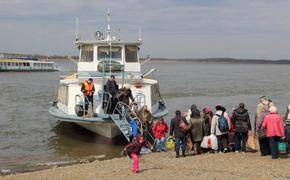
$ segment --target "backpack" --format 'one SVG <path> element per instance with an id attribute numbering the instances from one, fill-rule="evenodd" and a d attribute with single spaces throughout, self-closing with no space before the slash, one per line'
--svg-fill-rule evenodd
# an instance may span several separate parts
<path id="1" fill-rule="evenodd" d="M 187 124 L 185 123 L 183 119 L 180 119 L 179 122 L 179 127 L 182 132 L 185 132 L 189 129 Z"/>
<path id="2" fill-rule="evenodd" d="M 225 116 L 224 118 L 224 113 L 223 111 L 222 115 L 215 114 L 218 116 L 218 126 L 219 130 L 223 133 L 228 131 L 229 129 L 228 121 L 227 120 Z"/>

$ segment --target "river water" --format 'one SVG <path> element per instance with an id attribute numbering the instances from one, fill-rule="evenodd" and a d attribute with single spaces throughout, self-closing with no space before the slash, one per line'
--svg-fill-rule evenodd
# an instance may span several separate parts
<path id="1" fill-rule="evenodd" d="M 114 157 L 119 155 L 123 145 L 109 145 L 101 144 L 95 140 L 95 135 L 75 125 L 68 123 L 61 123 L 55 120 L 48 112 L 49 103 L 55 99 L 59 81 L 61 75 L 69 75 L 76 71 L 76 65 L 70 61 L 56 61 L 61 70 L 58 72 L 4 72 L 0 74 L 0 169 L 18 169 L 52 162 L 71 161 L 104 154 L 108 157 Z M 288 83 L 290 65 L 236 64 L 200 63 L 172 62 L 149 62 L 142 67 L 144 71 L 148 70 L 154 66 L 158 71 L 153 74 L 160 82 L 161 93 L 170 112 L 166 119 L 169 122 L 177 108 L 184 112 L 194 103 L 201 109 L 206 106 L 215 107 L 216 104 L 221 104 L 225 106 L 229 112 L 240 102 L 244 102 L 250 113 L 251 119 L 253 120 L 258 97 L 265 95 L 270 96 L 277 106 L 280 113 L 285 113 L 286 107 L 290 102 L 290 83 Z"/>

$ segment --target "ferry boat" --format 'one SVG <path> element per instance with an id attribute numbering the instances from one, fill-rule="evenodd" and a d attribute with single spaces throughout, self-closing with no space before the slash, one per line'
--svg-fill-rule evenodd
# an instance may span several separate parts
<path id="1" fill-rule="evenodd" d="M 128 105 L 120 101 L 116 105 L 112 113 L 107 112 L 108 106 L 111 102 L 110 94 L 104 90 L 107 79 L 113 74 L 119 88 L 123 88 L 125 84 L 129 84 L 131 87 L 132 94 L 135 99 L 135 105 L 139 109 L 146 104 L 154 118 L 161 118 L 169 113 L 163 101 L 159 91 L 159 84 L 157 80 L 147 77 L 156 69 L 151 69 L 144 73 L 141 72 L 141 64 L 139 60 L 139 48 L 142 44 L 140 32 L 138 40 L 134 41 L 124 41 L 112 35 L 110 25 L 110 14 L 108 11 L 107 15 L 108 26 L 105 38 L 99 30 L 95 34 L 97 39 L 91 40 L 80 40 L 77 32 L 75 44 L 79 51 L 79 57 L 77 73 L 60 80 L 57 99 L 49 109 L 49 113 L 54 116 L 57 120 L 74 123 L 86 129 L 95 133 L 105 143 L 114 143 L 123 136 L 129 141 L 131 133 L 131 128 L 129 123 L 129 119 L 132 114 L 132 108 Z M 85 109 L 85 97 L 80 90 L 83 82 L 90 78 L 92 78 L 95 89 L 92 106 L 89 109 L 90 112 L 84 113 Z M 143 134 L 142 124 L 141 120 L 137 118 L 136 119 L 140 125 L 139 130 Z M 110 97 L 106 100 L 105 96 Z M 76 20 L 78 30 L 78 19 L 77 22 Z"/>
<path id="2" fill-rule="evenodd" d="M 56 65 L 54 62 L 44 61 L 40 61 L 35 58 L 2 58 L 4 59 L 0 59 L 0 72 L 3 71 L 56 71 L 58 70 Z"/>

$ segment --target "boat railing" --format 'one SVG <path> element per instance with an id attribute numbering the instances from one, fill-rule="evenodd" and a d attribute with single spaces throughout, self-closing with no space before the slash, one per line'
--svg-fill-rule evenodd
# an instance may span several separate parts
<path id="1" fill-rule="evenodd" d="M 104 96 L 103 104 L 103 108 L 105 113 L 108 113 L 109 107 L 110 106 L 112 106 L 112 95 L 108 92 L 103 92 Z"/>
<path id="2" fill-rule="evenodd" d="M 146 103 L 145 93 L 144 95 L 144 93 L 140 91 L 141 92 L 137 92 L 135 97 L 134 98 L 138 107 L 138 109 L 141 109 L 143 105 L 147 104 Z"/>
<path id="3" fill-rule="evenodd" d="M 86 105 L 85 101 L 90 103 L 86 104 L 89 106 L 90 104 L 91 103 L 87 97 L 82 94 L 78 94 L 76 95 L 75 96 L 75 109 L 76 113 L 78 116 L 82 116 L 88 114 L 89 114 L 92 118 L 94 113 L 93 111 L 93 107 L 91 107 L 91 109 L 88 107 L 86 110 Z M 83 111 L 82 115 L 78 114 L 78 112 L 81 112 L 79 111 Z M 80 107 L 83 109 L 78 109 Z M 90 111 L 92 112 L 89 112 Z"/>
<path id="4" fill-rule="evenodd" d="M 130 119 L 130 118 L 134 118 L 136 120 L 138 125 L 138 129 L 141 135 L 145 135 L 143 127 L 144 127 L 143 123 L 142 122 L 131 109 L 130 106 L 122 102 L 118 102 L 113 112 L 118 114 L 123 117 L 119 119 L 124 120 L 125 120 L 124 125 L 125 127 L 125 124 L 129 123 Z M 147 134 L 153 141 L 154 139 L 154 143 L 152 144 L 148 141 L 149 144 L 153 146 L 155 142 L 155 138 L 149 133 L 151 132 L 147 132 L 146 136 Z M 133 116 L 134 114 L 134 117 Z"/>

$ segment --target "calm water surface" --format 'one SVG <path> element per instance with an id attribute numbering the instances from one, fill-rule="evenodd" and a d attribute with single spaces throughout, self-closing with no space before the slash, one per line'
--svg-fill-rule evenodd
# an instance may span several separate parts
<path id="1" fill-rule="evenodd" d="M 77 126 L 67 123 L 60 123 L 53 118 L 47 111 L 50 103 L 55 99 L 60 75 L 68 75 L 72 73 L 77 69 L 73 62 L 57 61 L 61 71 L 57 72 L 10 72 L 0 73 L 0 169 L 12 169 L 35 165 L 41 163 L 75 160 L 86 157 L 106 154 L 107 157 L 111 157 L 118 156 L 123 146 L 121 145 L 106 145 L 98 143 L 95 139 L 95 135 Z M 290 65 L 267 65 L 233 64 L 214 64 L 192 63 L 167 63 L 151 62 L 143 65 L 143 71 L 148 70 L 153 67 L 158 68 L 154 75 L 160 82 L 161 92 L 168 108 L 171 113 L 165 118 L 168 122 L 177 108 L 185 112 L 193 103 L 197 104 L 200 109 L 209 105 L 213 107 L 217 104 L 222 104 L 231 112 L 233 108 L 240 102 L 245 102 L 253 120 L 258 97 L 262 95 L 270 96 L 278 107 L 280 113 L 284 113 L 287 105 L 290 104 L 290 83 L 288 83 L 289 71 Z"/>

